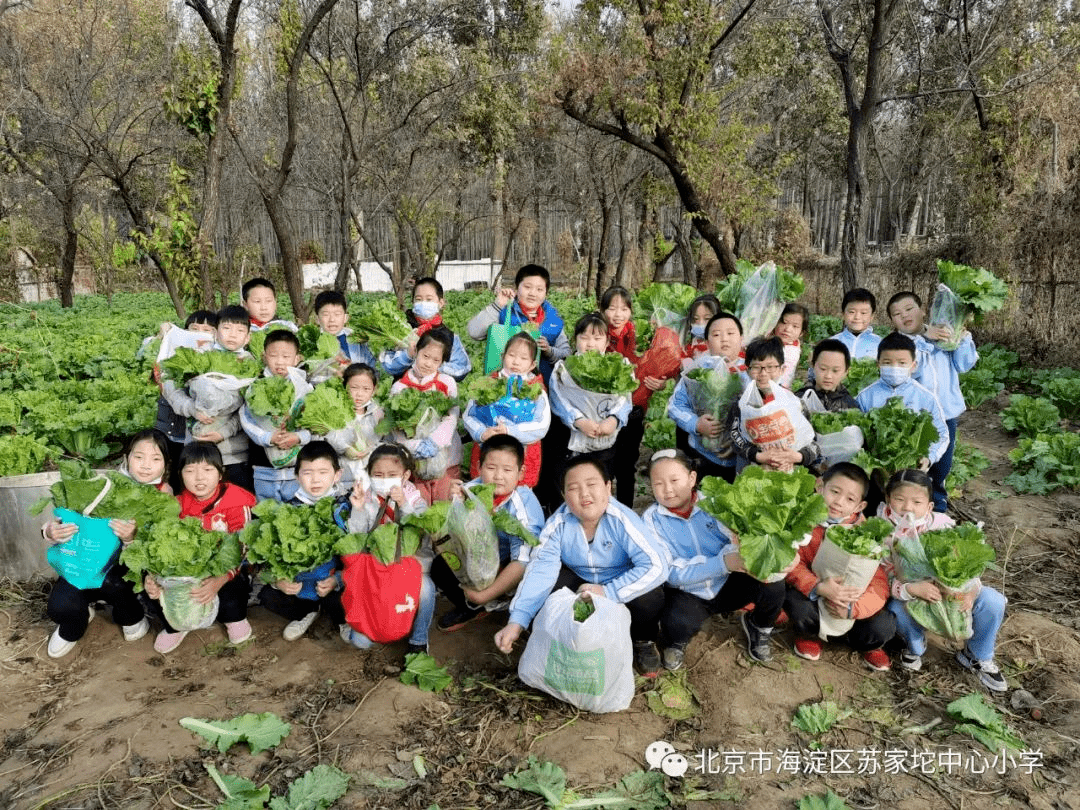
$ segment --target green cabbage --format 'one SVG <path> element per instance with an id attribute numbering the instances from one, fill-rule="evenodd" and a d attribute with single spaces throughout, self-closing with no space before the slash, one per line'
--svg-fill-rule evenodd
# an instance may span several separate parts
<path id="1" fill-rule="evenodd" d="M 595 351 L 568 356 L 563 363 L 575 383 L 583 389 L 590 392 L 623 395 L 631 395 L 637 388 L 640 382 L 636 379 L 633 366 L 620 354 L 614 352 L 601 354 Z"/>

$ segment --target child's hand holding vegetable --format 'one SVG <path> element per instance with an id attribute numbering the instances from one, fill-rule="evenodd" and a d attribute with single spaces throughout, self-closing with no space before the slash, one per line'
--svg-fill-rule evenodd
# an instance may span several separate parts
<path id="1" fill-rule="evenodd" d="M 720 434 L 722 427 L 720 421 L 710 415 L 703 415 L 698 418 L 696 427 L 697 433 L 704 438 L 717 438 Z"/>
<path id="2" fill-rule="evenodd" d="M 599 436 L 613 435 L 618 429 L 618 420 L 613 416 L 609 416 L 600 422 L 597 429 Z"/>
<path id="3" fill-rule="evenodd" d="M 109 527 L 121 542 L 124 545 L 131 543 L 134 538 L 136 530 L 136 523 L 134 520 L 112 519 L 109 522 Z"/>
<path id="4" fill-rule="evenodd" d="M 336 589 L 338 583 L 336 577 L 332 575 L 331 576 L 317 582 L 315 587 L 316 593 L 320 598 L 324 597 Z"/>
<path id="5" fill-rule="evenodd" d="M 54 545 L 66 542 L 72 538 L 77 532 L 77 526 L 73 523 L 63 523 L 58 518 L 44 525 L 43 532 L 43 536 Z"/>
<path id="6" fill-rule="evenodd" d="M 302 583 L 292 580 L 283 580 L 285 579 L 274 582 L 274 587 L 278 590 L 288 595 L 297 595 L 302 589 Z"/>
<path id="7" fill-rule="evenodd" d="M 229 581 L 229 577 L 225 574 L 217 576 L 209 577 L 203 580 L 200 585 L 192 589 L 190 593 L 192 598 L 196 603 L 203 604 L 210 604 L 223 586 Z"/>
<path id="8" fill-rule="evenodd" d="M 913 596 L 924 600 L 928 602 L 936 603 L 942 600 L 942 594 L 938 587 L 929 581 L 920 581 L 922 582 L 911 583 L 907 585 L 908 593 Z"/>
<path id="9" fill-rule="evenodd" d="M 144 578 L 144 589 L 149 598 L 156 600 L 159 600 L 162 594 L 162 590 L 160 586 L 157 582 L 151 575 L 147 574 Z"/>

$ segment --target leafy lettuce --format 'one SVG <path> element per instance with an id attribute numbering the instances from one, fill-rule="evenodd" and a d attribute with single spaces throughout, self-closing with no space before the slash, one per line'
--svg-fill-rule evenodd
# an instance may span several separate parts
<path id="1" fill-rule="evenodd" d="M 149 485 L 139 483 L 118 472 L 105 472 L 102 477 L 83 462 L 60 461 L 61 479 L 50 487 L 50 496 L 36 503 L 31 509 L 32 514 L 39 514 L 50 499 L 55 507 L 65 508 L 81 513 L 96 499 L 106 485 L 106 478 L 111 483 L 109 490 L 91 513 L 92 517 L 138 521 L 141 527 L 154 522 L 179 519 L 180 507 L 176 498 Z"/>
<path id="2" fill-rule="evenodd" d="M 858 556 L 873 559 L 881 559 L 886 549 L 884 542 L 892 533 L 894 528 L 891 522 L 882 518 L 872 517 L 858 525 L 832 525 L 826 531 L 826 538 L 848 553 Z"/>
<path id="3" fill-rule="evenodd" d="M 1009 452 L 1009 457 L 1015 471 L 1004 479 L 1004 483 L 1012 487 L 1019 493 L 1044 495 L 1060 488 L 1080 489 L 1080 432 L 1039 433 L 1035 438 L 1020 438 L 1018 447 Z"/>
<path id="4" fill-rule="evenodd" d="M 1000 413 L 1002 427 L 1008 432 L 1031 438 L 1041 433 L 1050 433 L 1060 429 L 1061 414 L 1058 407 L 1048 398 L 1014 394 L 1010 398 L 1010 405 Z"/>
<path id="5" fill-rule="evenodd" d="M 857 409 L 849 409 L 841 411 L 833 412 L 813 413 L 808 416 L 816 433 L 824 435 L 839 432 L 845 428 L 853 425 L 858 427 L 865 432 L 869 426 L 867 416 Z"/>
<path id="6" fill-rule="evenodd" d="M 179 347 L 173 356 L 162 361 L 161 366 L 162 377 L 183 386 L 194 377 L 213 372 L 241 378 L 256 378 L 261 372 L 261 363 L 251 358 L 240 358 L 231 351 L 215 350 L 201 352 L 185 347 Z"/>
<path id="7" fill-rule="evenodd" d="M 356 307 L 350 318 L 350 325 L 358 339 L 366 342 L 376 357 L 383 351 L 397 348 L 409 339 L 412 330 L 394 298 L 385 297 L 372 300 L 368 300 Z"/>
<path id="8" fill-rule="evenodd" d="M 975 268 L 938 259 L 937 266 L 940 281 L 952 291 L 955 295 L 975 312 L 977 318 L 989 312 L 1001 309 L 1008 294 L 1008 285 L 983 268 Z"/>
<path id="9" fill-rule="evenodd" d="M 317 324 L 307 324 L 300 327 L 296 333 L 300 346 L 300 354 L 308 366 L 315 362 L 322 361 L 337 357 L 341 352 L 341 347 L 337 337 L 323 331 Z"/>
<path id="10" fill-rule="evenodd" d="M 335 522 L 333 514 L 334 498 L 324 498 L 311 505 L 293 506 L 268 499 L 260 502 L 251 510 L 255 519 L 243 528 L 240 537 L 247 549 L 247 555 L 250 562 L 264 565 L 269 574 L 271 582 L 294 579 L 297 575 L 314 569 L 333 559 L 335 546 L 345 533 Z"/>
<path id="11" fill-rule="evenodd" d="M 295 397 L 295 390 L 291 381 L 287 378 L 275 376 L 261 377 L 253 382 L 245 394 L 245 400 L 254 415 L 271 418 L 276 422 L 284 422 L 292 410 Z"/>
<path id="12" fill-rule="evenodd" d="M 718 478 L 707 477 L 701 482 L 699 506 L 737 534 L 740 551 L 748 570 L 755 578 L 763 580 L 784 570 L 795 557 L 795 549 L 817 525 L 826 519 L 828 510 L 821 495 L 815 492 L 816 478 L 803 468 L 788 473 L 751 466 L 746 469 L 730 484 Z"/>
<path id="13" fill-rule="evenodd" d="M 240 566 L 242 557 L 240 544 L 235 534 L 205 530 L 197 517 L 187 517 L 182 519 L 158 521 L 151 525 L 146 532 L 140 532 L 134 541 L 121 550 L 120 561 L 129 568 L 125 578 L 132 582 L 137 592 L 143 589 L 143 571 L 162 577 L 193 577 L 199 579 L 221 575 Z"/>
<path id="14" fill-rule="evenodd" d="M 488 376 L 475 376 L 465 384 L 462 398 L 467 401 L 472 400 L 476 405 L 481 407 L 491 405 L 506 396 L 507 384 L 505 379 Z M 542 383 L 524 383 L 519 379 L 514 379 L 511 390 L 511 396 L 520 399 L 536 400 L 543 389 Z"/>
<path id="15" fill-rule="evenodd" d="M 355 405 L 339 378 L 334 377 L 315 386 L 314 390 L 304 397 L 301 410 L 294 420 L 295 426 L 299 429 L 306 429 L 321 436 L 331 431 L 343 428 L 351 421 L 355 414 Z"/>
<path id="16" fill-rule="evenodd" d="M 900 397 L 892 397 L 882 406 L 867 413 L 868 427 L 864 429 L 865 447 L 851 460 L 869 473 L 878 469 L 883 470 L 886 478 L 901 469 L 917 468 L 921 459 L 927 457 L 929 448 L 939 437 L 930 413 L 923 411 L 916 412 L 907 408 Z"/>
<path id="17" fill-rule="evenodd" d="M 622 395 L 631 395 L 637 388 L 639 383 L 635 376 L 633 366 L 621 355 L 614 352 L 601 354 L 596 351 L 568 356 L 564 361 L 566 369 L 577 385 L 589 392 Z"/>
<path id="18" fill-rule="evenodd" d="M 379 435 L 387 435 L 393 430 L 401 430 L 408 438 L 415 438 L 417 425 L 431 408 L 442 418 L 457 404 L 455 400 L 435 390 L 419 391 L 412 388 L 406 388 L 386 399 L 384 405 L 384 416 L 377 426 L 375 431 Z"/>

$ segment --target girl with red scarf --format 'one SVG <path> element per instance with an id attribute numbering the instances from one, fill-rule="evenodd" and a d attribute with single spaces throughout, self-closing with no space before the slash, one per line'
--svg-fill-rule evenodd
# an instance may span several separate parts
<path id="1" fill-rule="evenodd" d="M 450 356 L 438 370 L 460 382 L 472 371 L 471 362 L 459 338 L 443 324 L 441 312 L 446 303 L 442 285 L 435 278 L 426 277 L 415 282 L 412 309 L 406 312 L 406 318 L 416 332 L 418 338 L 428 331 L 434 329 L 445 331 L 452 339 L 452 348 Z M 379 360 L 387 373 L 396 378 L 403 374 L 413 363 L 416 356 L 416 346 L 384 352 Z"/>

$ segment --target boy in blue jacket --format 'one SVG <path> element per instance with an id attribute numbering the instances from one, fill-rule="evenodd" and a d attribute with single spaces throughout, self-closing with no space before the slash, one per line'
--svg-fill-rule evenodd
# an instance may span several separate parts
<path id="1" fill-rule="evenodd" d="M 481 590 L 463 589 L 454 573 L 441 555 L 436 557 L 431 568 L 431 579 L 454 607 L 438 620 L 438 628 L 446 633 L 459 630 L 472 620 L 483 617 L 507 596 L 512 596 L 523 576 L 531 555 L 531 547 L 520 538 L 498 531 L 500 570 L 493 583 Z M 525 448 L 519 440 L 507 434 L 497 434 L 483 443 L 480 452 L 480 476 L 464 485 L 455 480 L 453 498 L 465 498 L 463 490 L 478 485 L 494 485 L 494 510 L 505 510 L 534 535 L 538 535 L 544 523 L 543 511 L 532 489 L 521 484 L 525 469 Z"/>
<path id="2" fill-rule="evenodd" d="M 585 453 L 568 460 L 563 473 L 562 488 L 565 501 L 545 525 L 510 608 L 510 622 L 495 635 L 496 646 L 507 654 L 554 590 L 567 587 L 576 592 L 599 594 L 629 608 L 635 661 L 642 674 L 650 678 L 658 672 L 661 663 L 654 643 L 658 633 L 657 620 L 664 603 L 663 583 L 669 570 L 665 552 L 649 529 L 633 511 L 612 498 L 610 477 L 603 463 Z"/>
<path id="3" fill-rule="evenodd" d="M 938 399 L 945 421 L 948 442 L 942 455 L 930 468 L 929 473 L 933 482 L 934 511 L 945 512 L 948 504 L 945 481 L 952 467 L 958 418 L 967 408 L 960 388 L 959 375 L 972 369 L 978 361 L 978 354 L 970 332 L 963 330 L 955 349 L 946 349 L 941 346 L 942 341 L 954 342 L 952 327 L 943 325 L 926 325 L 921 299 L 913 292 L 906 291 L 895 294 L 888 303 L 887 312 L 895 328 L 912 339 L 915 344 L 919 366 L 916 379 Z"/>
<path id="4" fill-rule="evenodd" d="M 917 372 L 916 347 L 911 338 L 898 332 L 893 332 L 881 340 L 878 350 L 879 379 L 862 390 L 856 398 L 860 408 L 865 412 L 884 405 L 890 398 L 900 397 L 907 408 L 914 411 L 925 411 L 931 414 L 934 426 L 938 432 L 938 439 L 932 443 L 928 451 L 928 458 L 923 460 L 927 467 L 941 459 L 948 445 L 948 434 L 944 417 L 938 400 L 927 388 L 915 381 L 913 375 Z"/>

